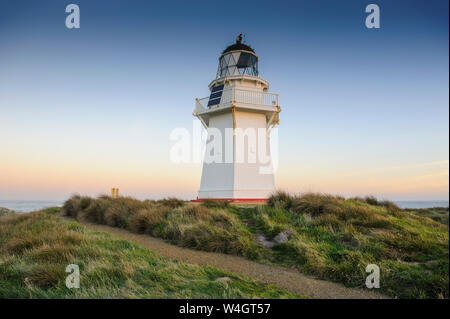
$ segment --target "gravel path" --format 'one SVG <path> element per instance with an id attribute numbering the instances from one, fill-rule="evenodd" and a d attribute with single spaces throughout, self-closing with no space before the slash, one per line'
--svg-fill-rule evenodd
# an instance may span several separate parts
<path id="1" fill-rule="evenodd" d="M 259 281 L 276 285 L 294 293 L 312 298 L 339 299 L 373 299 L 388 298 L 388 297 L 366 289 L 352 288 L 348 288 L 340 284 L 313 278 L 300 273 L 296 270 L 280 266 L 267 265 L 254 262 L 241 257 L 217 253 L 198 251 L 169 244 L 161 239 L 155 238 L 148 235 L 135 234 L 123 229 L 81 221 L 77 221 L 90 229 L 96 231 L 105 231 L 117 237 L 131 241 L 151 250 L 161 255 L 171 259 L 181 260 L 187 263 L 212 266 L 227 271 L 246 276 Z M 66 220 L 75 221 L 72 218 L 62 217 Z"/>

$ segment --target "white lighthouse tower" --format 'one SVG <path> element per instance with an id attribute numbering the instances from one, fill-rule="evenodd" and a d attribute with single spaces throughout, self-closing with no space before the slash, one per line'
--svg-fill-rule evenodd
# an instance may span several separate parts
<path id="1" fill-rule="evenodd" d="M 196 105 L 193 113 L 201 122 L 208 132 L 200 189 L 197 200 L 209 199 L 226 200 L 236 202 L 264 202 L 275 189 L 273 165 L 270 150 L 270 134 L 273 128 L 279 124 L 279 113 L 281 109 L 278 103 L 278 94 L 268 93 L 269 83 L 265 80 L 258 76 L 258 57 L 251 47 L 242 43 L 242 36 L 238 35 L 236 43 L 227 47 L 220 56 L 216 78 L 209 84 L 210 96 L 202 99 L 196 99 Z"/>

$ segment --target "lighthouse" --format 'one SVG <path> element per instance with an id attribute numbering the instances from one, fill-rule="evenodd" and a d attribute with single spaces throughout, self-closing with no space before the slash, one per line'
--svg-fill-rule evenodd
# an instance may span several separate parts
<path id="1" fill-rule="evenodd" d="M 196 98 L 193 115 L 197 117 L 208 132 L 205 150 L 201 180 L 197 201 L 208 199 L 225 200 L 233 202 L 265 202 L 270 195 L 275 189 L 273 162 L 270 150 L 270 138 L 272 130 L 280 123 L 279 114 L 281 110 L 278 99 L 278 94 L 268 92 L 269 88 L 269 82 L 259 76 L 258 66 L 259 58 L 253 49 L 248 45 L 242 43 L 242 35 L 238 35 L 235 43 L 226 47 L 219 58 L 217 71 L 215 79 L 209 84 L 210 95 L 204 98 Z"/>

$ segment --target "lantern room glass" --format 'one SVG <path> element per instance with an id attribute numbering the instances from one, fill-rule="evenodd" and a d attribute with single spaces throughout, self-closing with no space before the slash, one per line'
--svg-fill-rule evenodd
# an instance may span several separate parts
<path id="1" fill-rule="evenodd" d="M 216 78 L 234 75 L 243 75 L 258 76 L 258 61 L 257 57 L 253 54 L 246 52 L 232 51 L 223 55 L 220 59 L 217 73 Z"/>

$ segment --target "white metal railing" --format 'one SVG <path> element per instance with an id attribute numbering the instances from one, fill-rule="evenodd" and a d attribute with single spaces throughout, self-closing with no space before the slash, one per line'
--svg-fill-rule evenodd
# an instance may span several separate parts
<path id="1" fill-rule="evenodd" d="M 272 93 L 260 92 L 251 90 L 247 90 L 239 88 L 230 88 L 223 91 L 220 103 L 218 106 L 221 106 L 235 102 L 245 104 L 263 106 L 278 106 L 278 94 Z M 208 108 L 209 97 L 204 97 L 206 98 L 197 99 L 198 107 L 201 109 L 207 110 Z"/>
<path id="2" fill-rule="evenodd" d="M 200 106 L 202 108 L 206 110 L 207 108 L 208 103 L 209 99 L 209 97 L 204 97 L 206 98 L 196 99 L 196 101 Z"/>

